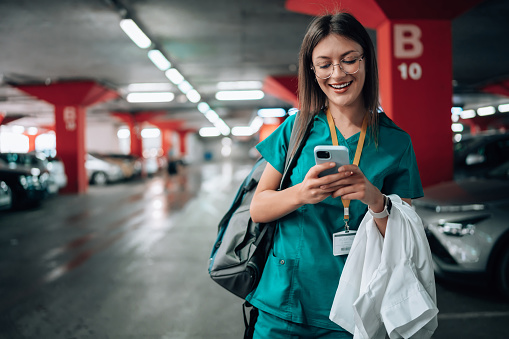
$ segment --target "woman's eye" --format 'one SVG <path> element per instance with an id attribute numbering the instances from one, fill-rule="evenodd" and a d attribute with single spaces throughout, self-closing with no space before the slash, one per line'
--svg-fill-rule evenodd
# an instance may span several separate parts
<path id="1" fill-rule="evenodd" d="M 353 64 L 357 62 L 358 60 L 358 58 L 354 58 L 356 59 L 350 59 L 342 60 L 343 63 L 348 64 Z"/>
<path id="2" fill-rule="evenodd" d="M 326 69 L 330 67 L 332 65 L 330 64 L 325 64 L 321 65 L 318 65 L 318 68 L 322 69 Z"/>

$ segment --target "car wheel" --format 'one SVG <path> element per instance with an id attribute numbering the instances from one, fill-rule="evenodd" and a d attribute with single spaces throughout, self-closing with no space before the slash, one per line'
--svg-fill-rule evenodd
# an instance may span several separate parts
<path id="1" fill-rule="evenodd" d="M 497 276 L 498 274 L 498 281 L 500 290 L 504 296 L 508 299 L 509 299 L 509 249 L 506 249 L 502 255 L 501 258 L 500 263 L 497 269 L 498 269 Z"/>
<path id="2" fill-rule="evenodd" d="M 107 181 L 107 177 L 106 173 L 102 172 L 97 172 L 93 175 L 92 179 L 92 183 L 98 185 L 106 185 L 108 180 Z"/>

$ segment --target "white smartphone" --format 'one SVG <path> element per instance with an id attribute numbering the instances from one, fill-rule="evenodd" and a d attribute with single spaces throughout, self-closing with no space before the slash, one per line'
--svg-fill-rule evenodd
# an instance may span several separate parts
<path id="1" fill-rule="evenodd" d="M 334 162 L 336 165 L 332 168 L 323 171 L 317 176 L 322 177 L 326 175 L 338 173 L 338 168 L 344 165 L 350 164 L 349 157 L 349 153 L 348 149 L 344 146 L 321 145 L 314 147 L 314 153 L 316 164 L 322 164 L 328 162 Z"/>

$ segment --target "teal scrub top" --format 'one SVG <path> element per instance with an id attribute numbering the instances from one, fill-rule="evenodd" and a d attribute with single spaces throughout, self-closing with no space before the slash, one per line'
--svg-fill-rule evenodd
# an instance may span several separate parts
<path id="1" fill-rule="evenodd" d="M 342 271 L 347 256 L 333 256 L 332 237 L 333 233 L 344 230 L 343 206 L 340 198 L 329 197 L 319 203 L 304 205 L 293 212 L 279 219 L 272 252 L 268 259 L 258 287 L 245 299 L 258 308 L 288 321 L 341 331 L 341 327 L 329 320 L 329 314 Z M 415 156 L 409 135 L 398 127 L 384 113 L 379 114 L 379 142 L 377 147 L 368 128 L 359 166 L 369 181 L 385 194 L 396 194 L 403 198 L 415 198 L 422 197 L 423 193 Z M 290 177 L 290 186 L 301 183 L 310 168 L 315 165 L 313 148 L 318 145 L 332 145 L 330 131 L 327 121 L 326 114 L 322 111 L 314 117 L 314 124 Z M 286 153 L 296 115 L 286 119 L 271 135 L 261 142 L 256 147 L 265 159 L 279 172 L 283 172 Z M 367 210 L 367 206 L 358 200 L 352 200 L 350 206 L 350 219 L 349 224 L 352 229 L 357 229 Z M 338 131 L 339 145 L 344 145 L 349 149 L 350 163 L 353 161 L 360 133 L 356 134 L 345 140 Z"/>

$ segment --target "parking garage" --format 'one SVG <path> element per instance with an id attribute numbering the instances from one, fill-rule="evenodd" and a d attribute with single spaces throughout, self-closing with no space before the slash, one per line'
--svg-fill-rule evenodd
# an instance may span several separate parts
<path id="1" fill-rule="evenodd" d="M 297 92 L 298 54 L 302 38 L 313 16 L 340 8 L 351 12 L 367 27 L 376 47 L 379 66 L 381 109 L 411 136 L 426 197 L 414 203 L 426 227 L 436 272 L 439 326 L 433 337 L 507 338 L 509 279 L 509 229 L 507 225 L 509 88 L 506 38 L 509 31 L 505 16 L 509 3 L 504 0 L 431 2 L 349 1 L 240 1 L 206 2 L 107 0 L 30 2 L 1 0 L 0 50 L 0 207 L 0 270 L 0 338 L 238 338 L 244 334 L 242 300 L 215 284 L 206 272 L 219 221 L 230 206 L 239 186 L 259 156 L 254 146 L 269 135 L 300 107 Z"/>

